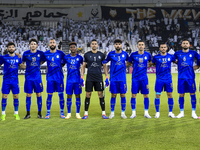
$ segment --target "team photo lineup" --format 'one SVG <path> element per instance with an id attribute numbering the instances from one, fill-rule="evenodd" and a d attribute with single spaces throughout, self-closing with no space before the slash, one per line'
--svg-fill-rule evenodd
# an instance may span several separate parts
<path id="1" fill-rule="evenodd" d="M 21 120 L 18 113 L 19 101 L 19 90 L 18 71 L 19 67 L 27 70 L 25 73 L 24 91 L 26 94 L 26 114 L 24 119 L 28 119 L 31 118 L 31 99 L 33 92 L 36 93 L 38 110 L 38 118 L 42 119 L 42 100 L 43 84 L 40 70 L 41 64 L 47 63 L 47 72 L 46 76 L 47 86 L 47 94 L 46 107 L 47 111 L 45 119 L 51 119 L 51 113 L 52 97 L 54 92 L 58 93 L 60 109 L 60 118 L 65 119 L 71 119 L 72 96 L 75 95 L 76 101 L 76 119 L 88 119 L 90 101 L 93 90 L 97 92 L 99 99 L 103 119 L 113 119 L 115 116 L 115 107 L 117 94 L 120 94 L 121 100 L 121 118 L 125 119 L 128 117 L 125 113 L 127 100 L 126 95 L 131 95 L 131 99 L 130 101 L 132 112 L 128 118 L 132 119 L 136 117 L 136 104 L 137 94 L 140 93 L 144 96 L 144 117 L 148 118 L 152 118 L 148 111 L 149 109 L 149 84 L 155 84 L 155 97 L 154 101 L 156 113 L 154 118 L 160 118 L 160 113 L 159 108 L 160 104 L 161 94 L 163 91 L 167 93 L 169 110 L 168 117 L 175 118 L 180 118 L 184 117 L 184 100 L 185 93 L 190 93 L 192 110 L 191 116 L 195 119 L 200 119 L 196 113 L 196 95 L 195 70 L 199 68 L 200 55 L 195 51 L 190 49 L 190 41 L 187 39 L 182 39 L 181 50 L 176 51 L 174 55 L 167 53 L 168 47 L 165 42 L 159 44 L 159 53 L 153 57 L 149 52 L 145 52 L 145 42 L 141 40 L 137 41 L 137 46 L 138 50 L 129 54 L 121 49 L 123 41 L 120 39 L 114 39 L 114 46 L 115 50 L 109 52 L 107 56 L 98 50 L 98 43 L 96 39 L 91 40 L 90 44 L 91 50 L 85 53 L 83 57 L 77 53 L 77 42 L 70 42 L 69 47 L 70 53 L 66 55 L 62 51 L 57 49 L 56 39 L 49 39 L 49 49 L 45 52 L 37 50 L 38 42 L 36 39 L 32 38 L 29 42 L 30 50 L 25 51 L 22 56 L 15 52 L 15 43 L 11 42 L 7 43 L 7 48 L 8 54 L 0 56 L 0 63 L 3 67 L 2 98 L 1 104 L 2 110 L 1 120 L 6 121 L 6 110 L 8 95 L 11 90 L 13 95 L 14 116 L 17 120 Z M 178 102 L 179 102 L 180 113 L 176 116 L 173 112 L 174 100 L 172 94 L 173 88 L 177 88 L 179 96 Z M 173 87 L 171 71 L 171 63 L 176 63 L 178 67 L 178 82 L 177 87 Z M 108 86 L 111 94 L 110 105 L 111 114 L 107 117 L 105 110 L 105 90 Z M 155 83 L 149 83 L 146 69 L 152 66 L 156 66 L 156 79 Z M 126 68 L 131 66 L 133 69 L 132 74 L 131 93 L 127 93 Z M 81 104 L 81 95 L 83 91 L 82 87 L 85 87 L 84 114 L 82 118 L 80 112 Z M 64 79 L 63 68 L 66 64 L 67 72 L 66 83 L 64 83 Z M 110 63 L 110 75 L 108 75 L 107 63 Z M 102 70 L 102 66 L 105 73 L 105 81 L 103 81 Z M 64 109 L 65 103 L 67 107 L 67 112 L 65 116 Z M 64 93 L 67 93 L 67 99 L 64 98 Z M 86 76 L 86 80 L 84 81 L 84 76 Z"/>

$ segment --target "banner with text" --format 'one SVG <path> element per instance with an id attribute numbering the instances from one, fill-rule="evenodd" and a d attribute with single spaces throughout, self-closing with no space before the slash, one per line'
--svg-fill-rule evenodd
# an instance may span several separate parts
<path id="1" fill-rule="evenodd" d="M 170 7 L 172 8 L 164 7 L 160 8 L 152 7 L 110 7 L 102 6 L 102 18 L 106 19 L 117 20 L 127 20 L 131 17 L 133 16 L 135 19 L 137 21 L 145 19 L 158 19 L 165 18 L 165 17 L 174 19 L 175 18 L 184 18 L 185 15 L 186 20 L 196 20 L 200 18 L 200 8 L 186 7 L 187 8 L 179 7 L 174 7 L 176 8 Z"/>
<path id="2" fill-rule="evenodd" d="M 72 19 L 76 21 L 77 20 L 88 20 L 90 16 L 91 17 L 95 17 L 99 19 L 101 19 L 101 7 L 99 6 L 93 6 L 91 7 L 72 8 L 61 9 L 57 9 L 39 8 L 0 8 L 0 19 L 2 19 L 6 21 L 22 21 L 20 20 L 27 21 L 60 21 L 60 17 Z M 67 20 L 62 20 L 65 21 Z"/>

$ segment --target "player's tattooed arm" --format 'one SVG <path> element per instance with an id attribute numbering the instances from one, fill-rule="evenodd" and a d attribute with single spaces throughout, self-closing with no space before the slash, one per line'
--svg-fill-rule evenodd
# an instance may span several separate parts
<path id="1" fill-rule="evenodd" d="M 86 66 L 86 62 L 83 62 L 83 64 L 81 70 L 81 76 L 84 76 Z"/>
<path id="2" fill-rule="evenodd" d="M 126 67 L 133 66 L 133 64 L 127 61 L 126 63 Z"/>
<path id="3" fill-rule="evenodd" d="M 108 76 L 108 73 L 106 64 L 103 64 L 104 72 L 105 72 L 105 76 Z"/>

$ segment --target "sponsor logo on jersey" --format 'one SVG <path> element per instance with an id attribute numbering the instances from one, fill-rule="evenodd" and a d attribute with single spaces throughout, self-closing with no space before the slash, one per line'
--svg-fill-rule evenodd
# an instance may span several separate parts
<path id="1" fill-rule="evenodd" d="M 96 67 L 100 66 L 95 62 L 94 61 L 91 65 L 91 66 Z"/>
<path id="2" fill-rule="evenodd" d="M 186 58 L 184 56 L 183 61 L 186 61 Z"/>

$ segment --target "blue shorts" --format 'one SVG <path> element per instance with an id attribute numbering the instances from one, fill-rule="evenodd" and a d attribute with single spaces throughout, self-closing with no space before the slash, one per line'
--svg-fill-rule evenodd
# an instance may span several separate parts
<path id="1" fill-rule="evenodd" d="M 19 84 L 18 80 L 3 80 L 2 87 L 2 93 L 5 94 L 9 94 L 10 92 L 11 89 L 12 91 L 12 93 L 15 94 L 19 94 Z"/>
<path id="2" fill-rule="evenodd" d="M 66 94 L 71 95 L 73 95 L 73 92 L 76 96 L 77 95 L 82 93 L 82 88 L 80 83 L 68 83 L 67 81 L 66 88 Z"/>
<path id="3" fill-rule="evenodd" d="M 167 81 L 163 80 L 160 80 L 156 79 L 155 88 L 155 92 L 161 93 L 163 90 L 164 88 L 164 92 L 165 90 L 168 94 L 169 93 L 173 92 L 173 85 L 172 80 L 165 80 Z"/>
<path id="4" fill-rule="evenodd" d="M 34 93 L 33 92 L 33 89 L 35 93 L 39 93 L 43 92 L 43 87 L 42 80 L 33 80 L 35 81 L 31 80 L 25 80 L 24 87 L 24 92 L 30 94 Z"/>
<path id="5" fill-rule="evenodd" d="M 127 91 L 127 86 L 126 81 L 111 81 L 110 84 L 110 92 L 113 94 L 118 94 L 116 93 L 125 94 Z"/>
<path id="6" fill-rule="evenodd" d="M 144 79 L 146 80 L 132 80 L 132 86 L 131 90 L 132 94 L 136 94 L 140 92 L 142 93 L 140 94 L 149 94 L 149 91 L 148 78 Z"/>
<path id="7" fill-rule="evenodd" d="M 196 87 L 195 80 L 193 79 L 178 79 L 178 92 L 179 94 L 188 93 L 195 93 L 196 91 Z"/>
<path id="8" fill-rule="evenodd" d="M 63 80 L 57 81 L 51 80 L 47 80 L 47 93 L 59 92 L 63 92 L 64 90 L 64 84 Z"/>

